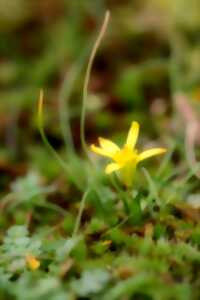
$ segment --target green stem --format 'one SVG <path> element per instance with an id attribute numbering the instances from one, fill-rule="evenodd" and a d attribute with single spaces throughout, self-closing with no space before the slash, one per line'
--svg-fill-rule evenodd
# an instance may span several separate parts
<path id="1" fill-rule="evenodd" d="M 43 120 L 43 93 L 41 90 L 40 96 L 38 110 L 38 128 L 43 142 L 52 155 L 54 156 L 57 161 L 67 174 L 70 174 L 71 177 L 76 186 L 81 190 L 81 187 L 78 181 L 79 180 L 76 180 L 74 176 L 72 176 L 71 172 L 67 164 L 66 163 L 60 156 L 49 142 L 46 136 L 44 131 Z"/>
<path id="2" fill-rule="evenodd" d="M 61 129 L 63 137 L 67 151 L 69 150 L 74 153 L 74 146 L 71 129 L 70 126 L 70 115 L 69 102 L 73 87 L 77 77 L 83 67 L 83 63 L 85 62 L 86 52 L 88 52 L 88 48 L 87 46 L 87 51 L 84 51 L 79 60 L 79 61 L 72 66 L 69 72 L 66 72 L 63 82 L 61 86 L 60 91 L 58 97 L 60 105 L 59 110 Z"/>
<path id="3" fill-rule="evenodd" d="M 85 122 L 86 108 L 86 104 L 88 96 L 88 88 L 91 71 L 94 60 L 95 57 L 100 44 L 103 37 L 106 31 L 110 15 L 109 11 L 107 11 L 105 15 L 103 23 L 100 29 L 100 31 L 96 41 L 94 45 L 91 53 L 87 67 L 86 72 L 83 89 L 83 98 L 81 114 L 80 129 L 80 134 L 82 146 L 85 153 L 88 157 L 90 160 L 88 153 L 88 151 L 85 136 Z"/>
<path id="4" fill-rule="evenodd" d="M 111 177 L 111 181 L 113 185 L 116 189 L 119 194 L 121 199 L 123 203 L 124 209 L 126 214 L 129 215 L 130 211 L 128 203 L 126 199 L 126 194 L 121 189 L 118 185 L 114 177 L 111 176 L 110 179 Z"/>
<path id="5" fill-rule="evenodd" d="M 49 203 L 44 203 L 45 202 L 41 203 L 37 203 L 37 206 L 40 207 L 50 209 L 55 211 L 59 213 L 65 217 L 68 216 L 67 212 L 62 208 L 55 204 L 51 203 L 47 202 Z"/>
<path id="6" fill-rule="evenodd" d="M 72 237 L 76 236 L 78 232 L 80 225 L 83 212 L 85 205 L 86 200 L 88 195 L 90 191 L 90 188 L 88 188 L 83 195 L 82 199 L 80 203 L 80 206 L 77 218 L 76 219 L 76 220 L 73 232 Z"/>

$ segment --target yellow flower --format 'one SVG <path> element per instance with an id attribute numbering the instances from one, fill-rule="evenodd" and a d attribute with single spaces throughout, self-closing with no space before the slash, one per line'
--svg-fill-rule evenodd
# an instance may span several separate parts
<path id="1" fill-rule="evenodd" d="M 138 138 L 139 132 L 139 124 L 136 122 L 132 122 L 132 124 L 128 134 L 126 142 L 122 148 L 120 149 L 116 144 L 109 140 L 100 137 L 99 140 L 100 147 L 94 146 L 96 145 L 91 145 L 91 150 L 96 153 L 103 156 L 107 157 L 113 160 L 114 162 L 108 164 L 105 169 L 105 174 L 109 174 L 115 171 L 119 171 L 120 177 L 123 183 L 129 188 L 132 184 L 133 175 L 137 165 L 140 161 L 144 160 L 152 156 L 158 155 L 167 151 L 163 148 L 155 148 L 143 151 L 144 152 L 139 153 L 135 146 Z"/>
<path id="2" fill-rule="evenodd" d="M 40 266 L 40 261 L 36 259 L 36 257 L 32 255 L 27 255 L 26 257 L 26 261 L 29 268 L 33 271 L 39 268 Z"/>

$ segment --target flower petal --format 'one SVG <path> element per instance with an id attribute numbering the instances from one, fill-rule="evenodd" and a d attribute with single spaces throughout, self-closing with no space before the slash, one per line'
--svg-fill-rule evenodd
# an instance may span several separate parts
<path id="1" fill-rule="evenodd" d="M 109 174 L 120 169 L 122 167 L 116 163 L 111 163 L 107 165 L 105 169 L 105 173 L 108 174 Z"/>
<path id="2" fill-rule="evenodd" d="M 153 156 L 165 153 L 167 150 L 164 148 L 155 148 L 147 150 L 146 150 L 139 154 L 138 157 L 138 162 L 146 159 Z"/>
<path id="3" fill-rule="evenodd" d="M 138 138 L 139 132 L 139 123 L 134 121 L 134 123 L 133 121 L 130 129 L 128 133 L 126 144 L 129 148 L 133 149 L 135 146 Z"/>
<path id="4" fill-rule="evenodd" d="M 31 255 L 27 255 L 26 258 L 27 265 L 28 265 L 30 269 L 34 271 L 35 270 L 39 268 L 40 266 L 40 261 L 36 259 L 36 257 Z"/>
<path id="5" fill-rule="evenodd" d="M 93 143 L 90 147 L 92 151 L 100 155 L 105 156 L 111 158 L 112 158 L 112 154 L 104 149 L 96 146 L 95 146 Z"/>
<path id="6" fill-rule="evenodd" d="M 107 139 L 102 138 L 101 136 L 99 139 L 99 143 L 102 148 L 109 153 L 113 155 L 118 151 L 121 149 L 116 145 L 116 144 L 111 141 Z"/>

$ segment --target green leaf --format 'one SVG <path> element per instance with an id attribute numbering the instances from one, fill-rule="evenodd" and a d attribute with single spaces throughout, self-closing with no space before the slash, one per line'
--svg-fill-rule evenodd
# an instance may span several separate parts
<path id="1" fill-rule="evenodd" d="M 110 279 L 110 274 L 106 271 L 102 269 L 96 269 L 92 270 L 84 271 L 80 279 L 78 280 L 74 280 L 71 285 L 74 292 L 78 295 L 82 297 L 85 297 L 94 294 L 96 294 L 102 291 L 108 283 Z"/>

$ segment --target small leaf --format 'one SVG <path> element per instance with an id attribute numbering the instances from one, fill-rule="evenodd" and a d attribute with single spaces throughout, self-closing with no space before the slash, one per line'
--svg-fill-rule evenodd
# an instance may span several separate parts
<path id="1" fill-rule="evenodd" d="M 85 271 L 82 275 L 82 277 L 78 280 L 74 280 L 72 283 L 72 288 L 79 296 L 84 297 L 88 296 L 92 294 L 96 294 L 102 291 L 110 280 L 110 274 L 106 271 L 102 269 L 94 269 L 96 270 Z"/>

